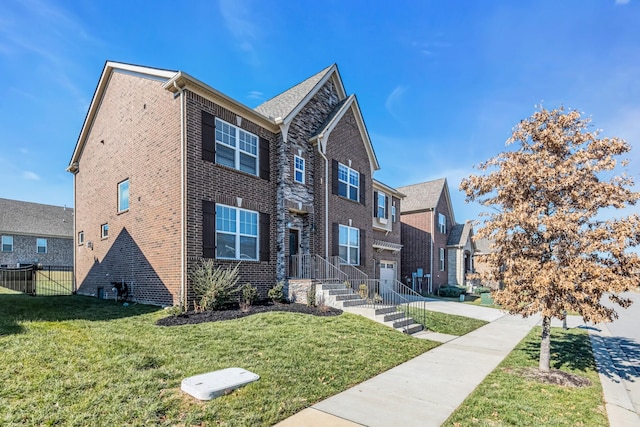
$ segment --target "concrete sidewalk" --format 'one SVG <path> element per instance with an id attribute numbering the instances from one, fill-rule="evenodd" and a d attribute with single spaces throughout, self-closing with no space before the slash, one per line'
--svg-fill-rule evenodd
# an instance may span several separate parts
<path id="1" fill-rule="evenodd" d="M 281 422 L 278 426 L 370 426 L 437 426 L 442 424 L 450 415 L 482 381 L 513 349 L 539 321 L 539 317 L 525 318 L 500 314 L 496 320 L 464 336 L 459 337 L 354 387 L 318 403 Z"/>

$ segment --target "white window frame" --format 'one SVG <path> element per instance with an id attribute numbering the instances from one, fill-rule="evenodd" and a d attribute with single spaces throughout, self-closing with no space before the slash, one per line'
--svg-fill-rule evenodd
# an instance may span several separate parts
<path id="1" fill-rule="evenodd" d="M 360 265 L 360 230 L 357 228 L 347 226 L 339 224 L 339 233 L 338 237 L 339 241 L 339 247 L 346 249 L 347 258 L 341 260 L 345 261 L 345 264 L 356 265 Z M 357 259 L 351 259 L 351 249 L 355 248 L 357 251 L 355 258 Z M 355 244 L 353 244 L 353 234 L 355 234 Z M 346 240 L 344 243 L 342 237 L 345 236 Z"/>
<path id="2" fill-rule="evenodd" d="M 216 164 L 221 164 L 252 175 L 259 176 L 259 138 L 255 135 L 216 117 L 215 122 Z M 234 154 L 234 162 L 233 166 L 219 161 L 219 145 L 225 148 L 233 150 Z M 252 172 L 242 168 L 241 159 L 243 155 L 255 159 L 255 171 Z M 224 136 L 228 136 L 228 142 L 224 142 Z M 245 143 L 245 148 L 241 148 L 241 143 Z M 255 150 L 247 150 L 246 147 L 253 148 Z M 246 140 L 248 137 L 249 141 Z"/>
<path id="3" fill-rule="evenodd" d="M 338 163 L 338 194 L 343 197 L 358 202 L 360 201 L 360 176 L 359 172 L 341 163 Z M 352 189 L 355 189 L 355 199 L 352 195 Z M 355 180 L 355 183 L 352 181 Z"/>
<path id="4" fill-rule="evenodd" d="M 438 226 L 440 233 L 445 234 L 446 234 L 446 217 L 444 214 L 440 213 L 438 215 Z"/>
<path id="5" fill-rule="evenodd" d="M 294 159 L 294 181 L 303 184 L 305 184 L 305 170 L 306 168 L 305 159 L 295 154 Z M 300 179 L 297 177 L 300 176 Z"/>
<path id="6" fill-rule="evenodd" d="M 439 263 L 440 271 L 444 271 L 445 269 L 445 249 L 443 248 L 439 248 Z"/>
<path id="7" fill-rule="evenodd" d="M 84 233 L 83 231 L 79 231 L 78 234 L 78 245 L 83 245 L 84 243 Z"/>
<path id="8" fill-rule="evenodd" d="M 391 207 L 391 212 L 392 222 L 395 223 L 397 218 L 396 215 L 396 207 L 397 206 L 393 205 Z"/>
<path id="9" fill-rule="evenodd" d="M 109 227 L 108 223 L 105 223 L 101 225 L 101 239 L 105 239 L 108 238 L 109 234 Z"/>
<path id="10" fill-rule="evenodd" d="M 386 200 L 387 196 L 385 193 L 379 192 L 378 191 L 377 210 L 377 214 L 378 218 L 386 219 L 387 218 L 386 205 Z"/>
<path id="11" fill-rule="evenodd" d="M 128 178 L 118 183 L 118 199 L 117 203 L 118 207 L 118 213 L 125 212 L 129 210 L 130 202 L 130 187 L 129 180 Z"/>
<path id="12" fill-rule="evenodd" d="M 2 235 L 0 241 L 1 239 L 1 251 L 4 252 L 13 252 L 14 250 L 14 243 L 13 236 L 6 235 Z M 9 249 L 5 249 L 5 245 L 9 247 Z"/>
<path id="13" fill-rule="evenodd" d="M 36 241 L 36 253 L 41 254 L 46 254 L 47 252 L 47 239 L 45 238 L 37 238 Z M 43 251 L 40 251 L 40 248 L 43 248 Z"/>
<path id="14" fill-rule="evenodd" d="M 216 226 L 215 231 L 216 235 L 216 259 L 243 260 L 254 261 L 258 261 L 260 254 L 259 250 L 260 238 L 260 232 L 259 228 L 260 224 L 260 216 L 259 212 L 239 208 L 216 203 Z M 226 235 L 234 236 L 234 257 L 221 256 L 219 250 L 222 246 L 218 244 L 219 235 Z M 241 241 L 243 237 L 255 239 L 255 258 L 243 257 L 241 250 Z M 255 233 L 243 231 L 241 218 L 243 213 L 248 215 L 255 216 Z M 226 230 L 220 226 L 226 221 L 233 220 L 233 229 Z M 224 209 L 230 213 L 234 214 L 232 218 L 228 218 L 222 215 Z"/>

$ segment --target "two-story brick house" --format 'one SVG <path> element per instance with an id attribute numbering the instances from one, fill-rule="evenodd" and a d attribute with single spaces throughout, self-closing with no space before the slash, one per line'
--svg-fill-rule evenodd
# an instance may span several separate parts
<path id="1" fill-rule="evenodd" d="M 376 267 L 371 251 L 376 246 L 372 226 L 374 171 L 380 169 L 355 96 L 347 96 L 335 64 L 254 109 L 246 106 L 185 73 L 118 63 L 106 62 L 68 169 L 74 174 L 76 206 L 76 276 L 78 292 L 107 298 L 112 282 L 127 282 L 133 300 L 169 305 L 190 300 L 189 275 L 201 258 L 213 258 L 218 266 L 241 262 L 241 280 L 256 285 L 263 296 L 276 281 L 286 279 L 289 258 L 301 253 L 327 257 L 338 256 L 373 277 Z M 390 238 L 399 251 L 399 232 Z M 398 194 L 388 190 L 395 203 L 400 204 Z"/>
<path id="2" fill-rule="evenodd" d="M 435 293 L 440 287 L 448 284 L 449 276 L 449 267 L 447 259 L 447 246 L 452 226 L 456 224 L 446 178 L 436 180 L 397 188 L 397 190 L 405 195 L 401 208 L 401 240 L 403 245 L 402 258 L 402 274 L 403 280 L 419 292 Z"/>

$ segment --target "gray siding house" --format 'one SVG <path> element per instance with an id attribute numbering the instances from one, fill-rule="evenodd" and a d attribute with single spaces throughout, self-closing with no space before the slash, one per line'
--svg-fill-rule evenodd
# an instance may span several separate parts
<path id="1" fill-rule="evenodd" d="M 52 266 L 73 266 L 73 209 L 68 208 L 0 198 L 0 267 L 14 267 L 20 264 L 38 264 Z"/>

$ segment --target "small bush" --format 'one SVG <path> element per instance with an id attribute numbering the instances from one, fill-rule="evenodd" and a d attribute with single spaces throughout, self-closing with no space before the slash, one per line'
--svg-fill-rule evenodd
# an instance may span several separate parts
<path id="1" fill-rule="evenodd" d="M 461 294 L 465 294 L 466 292 L 466 288 L 454 286 L 442 286 L 444 287 L 440 287 L 438 291 L 438 295 L 444 297 L 452 297 L 456 298 L 460 296 Z"/>
<path id="2" fill-rule="evenodd" d="M 194 305 L 197 311 L 203 311 L 219 309 L 229 303 L 233 294 L 235 294 L 239 289 L 237 284 L 239 279 L 239 263 L 232 268 L 214 267 L 214 262 L 210 259 L 201 260 L 199 265 L 190 276 L 192 283 L 192 288 L 198 300 Z"/>
<path id="3" fill-rule="evenodd" d="M 249 306 L 253 305 L 256 301 L 258 297 L 258 292 L 256 287 L 251 285 L 250 283 L 245 283 L 241 288 L 241 299 L 240 304 L 243 309 L 248 309 Z"/>
<path id="4" fill-rule="evenodd" d="M 312 307 L 316 306 L 317 301 L 316 300 L 316 287 L 313 283 L 307 291 L 307 306 Z"/>
<path id="5" fill-rule="evenodd" d="M 359 289 L 359 294 L 362 299 L 367 299 L 368 297 L 369 290 L 367 285 L 363 283 L 364 284 L 360 284 Z"/>
<path id="6" fill-rule="evenodd" d="M 348 281 L 346 281 L 342 284 L 344 284 L 346 288 L 351 289 L 351 287 L 352 287 L 350 282 Z"/>
<path id="7" fill-rule="evenodd" d="M 285 282 L 281 281 L 276 283 L 277 284 L 268 291 L 268 297 L 274 302 L 285 302 L 284 292 L 283 291 L 284 287 L 284 283 Z"/>
<path id="8" fill-rule="evenodd" d="M 487 293 L 491 292 L 491 289 L 487 287 L 481 286 L 474 288 L 474 293 L 477 294 Z"/>

